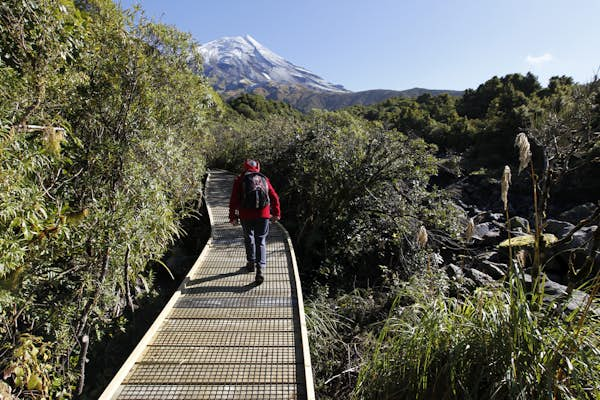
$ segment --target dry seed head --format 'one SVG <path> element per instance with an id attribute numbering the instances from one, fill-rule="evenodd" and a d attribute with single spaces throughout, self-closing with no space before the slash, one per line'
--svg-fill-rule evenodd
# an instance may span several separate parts
<path id="1" fill-rule="evenodd" d="M 520 174 L 522 170 L 526 168 L 531 161 L 531 156 L 530 145 L 526 135 L 523 131 L 517 135 L 515 141 L 515 145 L 519 150 L 519 169 L 518 173 Z"/>
<path id="2" fill-rule="evenodd" d="M 526 266 L 527 256 L 527 254 L 525 250 L 521 249 L 515 255 L 516 260 L 520 267 L 523 268 Z"/>
<path id="3" fill-rule="evenodd" d="M 43 140 L 48 151 L 56 155 L 60 153 L 61 147 L 61 143 L 64 139 L 64 135 L 61 129 L 57 129 L 51 126 L 44 128 L 44 133 Z"/>
<path id="4" fill-rule="evenodd" d="M 76 224 L 80 222 L 89 215 L 89 209 L 85 208 L 84 209 L 78 212 L 70 213 L 66 215 L 66 220 L 71 224 Z"/>
<path id="5" fill-rule="evenodd" d="M 469 218 L 466 229 L 465 234 L 466 241 L 469 242 L 472 238 L 474 233 L 475 227 L 474 221 L 473 218 Z"/>
<path id="6" fill-rule="evenodd" d="M 416 239 L 418 247 L 423 247 L 427 244 L 428 240 L 428 236 L 426 228 L 423 226 L 421 226 L 418 231 Z"/>
<path id="7" fill-rule="evenodd" d="M 509 166 L 505 166 L 504 169 L 501 182 L 501 198 L 504 205 L 504 209 L 507 210 L 508 208 L 508 192 L 511 182 L 511 171 Z"/>

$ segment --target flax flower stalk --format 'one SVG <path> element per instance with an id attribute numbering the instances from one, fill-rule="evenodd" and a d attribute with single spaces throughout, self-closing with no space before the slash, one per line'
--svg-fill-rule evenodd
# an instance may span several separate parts
<path id="1" fill-rule="evenodd" d="M 509 166 L 505 166 L 504 169 L 501 182 L 501 198 L 503 202 L 505 211 L 508 212 L 508 192 L 511 182 L 511 171 Z"/>
<path id="2" fill-rule="evenodd" d="M 417 234 L 416 241 L 419 247 L 425 247 L 428 241 L 428 234 L 426 228 L 422 225 L 419 229 Z"/>
<path id="3" fill-rule="evenodd" d="M 531 162 L 531 156 L 532 156 L 530 148 L 530 144 L 526 135 L 523 131 L 516 136 L 515 142 L 515 146 L 519 148 L 519 168 L 518 173 L 520 174 Z"/>
<path id="4" fill-rule="evenodd" d="M 508 192 L 511 182 L 511 171 L 509 166 L 505 166 L 502 176 L 501 183 L 501 198 L 503 202 L 505 214 L 509 243 L 508 249 L 509 253 L 509 274 L 512 274 L 513 264 L 513 260 L 511 238 L 511 231 L 509 214 L 508 209 Z"/>
<path id="5" fill-rule="evenodd" d="M 424 226 L 420 226 L 416 236 L 416 242 L 418 247 L 423 249 L 426 245 L 428 241 L 428 234 L 426 229 Z M 427 271 L 429 274 L 430 270 L 430 260 L 428 255 L 427 257 Z"/>
<path id="6" fill-rule="evenodd" d="M 519 151 L 519 173 L 528 166 L 530 167 L 531 178 L 532 180 L 535 223 L 535 234 L 534 257 L 533 263 L 534 279 L 534 292 L 538 285 L 541 272 L 541 246 L 543 245 L 541 240 L 542 234 L 542 216 L 541 216 L 537 191 L 537 185 L 538 183 L 532 161 L 532 157 L 529 140 L 524 132 L 520 132 L 515 139 L 515 145 Z"/>
<path id="7" fill-rule="evenodd" d="M 468 244 L 472 238 L 475 230 L 474 218 L 473 220 L 473 218 L 469 218 L 465 232 L 465 238 Z"/>

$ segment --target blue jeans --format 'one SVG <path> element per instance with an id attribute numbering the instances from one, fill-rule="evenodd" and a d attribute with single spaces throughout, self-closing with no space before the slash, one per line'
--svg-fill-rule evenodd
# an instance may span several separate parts
<path id="1" fill-rule="evenodd" d="M 266 241 L 269 231 L 269 219 L 265 218 L 257 218 L 259 219 L 241 220 L 241 224 L 243 229 L 246 253 L 248 262 L 255 262 L 262 271 L 266 266 Z"/>

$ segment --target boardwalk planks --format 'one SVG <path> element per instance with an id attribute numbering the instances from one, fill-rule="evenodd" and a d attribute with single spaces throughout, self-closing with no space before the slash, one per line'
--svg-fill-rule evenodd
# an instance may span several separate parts
<path id="1" fill-rule="evenodd" d="M 246 273 L 243 268 L 246 264 L 241 228 L 228 225 L 228 200 L 234 176 L 223 171 L 211 171 L 206 188 L 206 198 L 212 226 L 212 236 L 202 253 L 175 294 L 99 399 L 125 399 L 129 400 L 170 399 L 314 399 L 314 393 L 301 290 L 293 247 L 285 229 L 278 223 L 272 225 L 268 242 L 266 278 L 262 285 L 255 286 L 253 273 Z"/>

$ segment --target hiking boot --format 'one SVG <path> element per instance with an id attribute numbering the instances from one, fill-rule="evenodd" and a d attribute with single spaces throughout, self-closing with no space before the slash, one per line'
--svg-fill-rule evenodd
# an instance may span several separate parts
<path id="1" fill-rule="evenodd" d="M 260 266 L 257 266 L 256 272 L 255 283 L 259 285 L 263 283 L 264 279 L 264 277 L 262 269 Z"/>
<path id="2" fill-rule="evenodd" d="M 255 270 L 255 264 L 256 263 L 248 261 L 250 262 L 247 262 L 245 269 L 246 267 L 247 272 L 254 272 Z"/>

